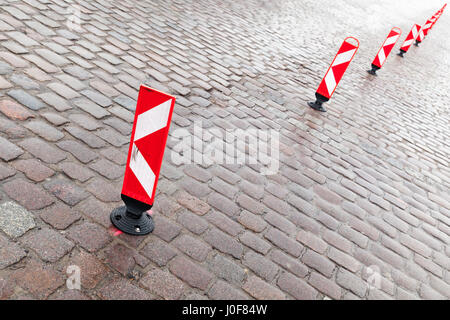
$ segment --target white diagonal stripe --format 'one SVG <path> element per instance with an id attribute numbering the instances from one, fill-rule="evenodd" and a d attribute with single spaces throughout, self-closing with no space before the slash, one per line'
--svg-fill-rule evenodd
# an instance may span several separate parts
<path id="1" fill-rule="evenodd" d="M 417 37 L 418 33 L 418 28 L 416 27 L 415 26 L 412 30 L 413 39 L 415 39 Z"/>
<path id="2" fill-rule="evenodd" d="M 334 90 L 334 89 L 336 86 L 336 84 L 334 74 L 332 70 L 332 68 L 330 68 L 329 71 L 325 77 L 325 81 L 326 85 L 329 95 L 331 95 Z"/>
<path id="3" fill-rule="evenodd" d="M 421 41 L 422 40 L 424 36 L 423 30 L 422 28 L 419 32 L 418 39 Z"/>
<path id="4" fill-rule="evenodd" d="M 395 43 L 400 35 L 398 34 L 393 36 L 392 36 L 386 39 L 385 43 L 384 43 L 383 47 Z"/>
<path id="5" fill-rule="evenodd" d="M 351 60 L 353 55 L 356 50 L 357 49 L 352 49 L 350 50 L 345 52 L 338 55 L 337 56 L 332 65 L 332 67 L 349 61 Z"/>
<path id="6" fill-rule="evenodd" d="M 384 47 L 382 47 L 379 52 L 378 55 L 379 60 L 380 64 L 381 66 L 386 58 L 385 54 L 384 53 Z"/>
<path id="7" fill-rule="evenodd" d="M 137 116 L 136 127 L 133 143 L 130 162 L 130 168 L 149 197 L 152 197 L 156 176 L 138 148 L 135 143 L 136 141 L 157 131 L 167 126 L 172 100 L 170 99 L 165 102 Z"/>
<path id="8" fill-rule="evenodd" d="M 171 103 L 171 99 L 141 114 L 137 117 L 137 121 L 134 139 L 134 141 L 139 140 L 139 139 L 159 130 L 167 125 L 167 122 L 169 115 Z"/>
<path id="9" fill-rule="evenodd" d="M 414 40 L 412 39 L 405 41 L 402 47 L 404 47 L 408 46 L 413 43 Z"/>
<path id="10" fill-rule="evenodd" d="M 130 168 L 149 197 L 151 198 L 153 193 L 153 189 L 155 181 L 155 175 L 143 156 L 134 143 L 133 143 L 131 159 L 129 164 Z"/>

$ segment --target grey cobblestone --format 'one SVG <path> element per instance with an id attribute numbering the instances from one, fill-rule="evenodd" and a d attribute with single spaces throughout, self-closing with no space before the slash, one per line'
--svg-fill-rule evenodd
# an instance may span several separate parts
<path id="1" fill-rule="evenodd" d="M 10 237 L 15 238 L 22 236 L 26 232 L 31 229 L 35 227 L 35 222 L 32 214 L 24 208 L 17 204 L 13 202 L 4 202 L 0 207 L 0 229 Z"/>

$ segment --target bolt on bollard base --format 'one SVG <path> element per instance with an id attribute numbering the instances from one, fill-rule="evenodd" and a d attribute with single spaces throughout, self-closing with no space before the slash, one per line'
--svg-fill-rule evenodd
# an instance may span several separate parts
<path id="1" fill-rule="evenodd" d="M 322 112 L 326 112 L 326 110 L 323 106 L 322 104 L 328 101 L 329 99 L 321 95 L 322 94 L 315 93 L 316 99 L 316 101 L 314 102 L 308 102 L 308 105 L 315 110 Z"/>
<path id="2" fill-rule="evenodd" d="M 367 70 L 368 73 L 372 75 L 377 76 L 376 71 L 380 69 L 381 68 L 373 64 L 372 65 L 371 64 L 372 68 L 371 70 Z"/>
<path id="3" fill-rule="evenodd" d="M 397 55 L 403 58 L 404 57 L 404 53 L 405 53 L 407 52 L 401 49 L 400 50 L 400 51 Z"/>
<path id="4" fill-rule="evenodd" d="M 131 198 L 122 194 L 121 197 L 125 204 L 125 206 L 120 207 L 113 210 L 110 216 L 110 219 L 112 223 L 116 228 L 125 233 L 133 235 L 146 235 L 150 233 L 154 230 L 154 225 L 152 217 L 145 211 L 150 210 L 152 206 Z"/>

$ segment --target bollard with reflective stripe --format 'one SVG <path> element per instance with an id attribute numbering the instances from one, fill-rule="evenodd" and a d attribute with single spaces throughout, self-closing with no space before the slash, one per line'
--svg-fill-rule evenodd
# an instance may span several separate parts
<path id="1" fill-rule="evenodd" d="M 428 19 L 424 25 L 422 27 L 419 32 L 419 34 L 416 40 L 415 45 L 418 46 L 423 40 L 427 35 L 429 31 L 433 26 L 436 22 L 439 16 L 439 12 L 440 11 L 444 9 L 443 8 L 445 8 L 445 6 L 434 15 L 431 17 L 433 18 Z"/>
<path id="2" fill-rule="evenodd" d="M 420 42 L 421 43 L 424 38 L 423 25 L 420 29 L 418 34 L 414 45 L 417 46 L 418 46 Z"/>
<path id="3" fill-rule="evenodd" d="M 324 112 L 326 111 L 322 104 L 330 99 L 334 92 L 338 84 L 342 78 L 347 68 L 357 51 L 359 47 L 359 42 L 356 38 L 352 37 L 348 37 L 344 39 L 344 40 L 336 55 L 327 71 L 318 88 L 315 94 L 316 98 L 316 102 L 308 102 L 308 105 L 312 108 L 319 111 Z M 356 41 L 356 44 L 349 42 L 350 39 Z"/>
<path id="4" fill-rule="evenodd" d="M 110 216 L 112 224 L 119 230 L 132 235 L 144 235 L 153 231 L 154 227 L 152 217 L 146 212 L 153 206 L 156 189 L 174 106 L 175 98 L 159 91 L 142 85 L 139 92 L 136 109 L 135 116 L 125 171 L 121 196 L 125 206 L 114 209 Z"/>
<path id="5" fill-rule="evenodd" d="M 418 35 L 419 29 L 420 31 L 420 27 L 418 24 L 414 24 L 410 32 L 407 36 L 400 49 L 400 51 L 398 54 L 399 56 L 404 57 L 404 53 L 406 53 L 409 49 Z"/>
<path id="6" fill-rule="evenodd" d="M 380 69 L 383 65 L 395 44 L 398 40 L 402 32 L 400 28 L 396 27 L 395 27 L 393 28 L 392 28 L 380 49 L 379 50 L 372 63 L 372 69 L 367 71 L 369 74 L 376 75 L 376 71 Z"/>
<path id="7" fill-rule="evenodd" d="M 442 13 L 442 11 L 440 10 L 435 14 L 435 18 L 436 18 L 432 24 L 430 28 L 430 30 L 431 30 L 439 19 Z"/>
<path id="8" fill-rule="evenodd" d="M 447 4 L 446 4 L 439 10 L 438 10 L 436 19 L 433 23 L 431 27 L 431 29 L 432 29 L 434 25 L 435 25 L 437 21 L 441 16 L 442 15 L 445 8 Z"/>
<path id="9" fill-rule="evenodd" d="M 425 25 L 423 27 L 424 36 L 426 37 L 428 35 L 428 31 L 429 31 L 432 25 L 435 21 L 436 19 L 434 15 L 433 17 L 432 17 L 426 21 Z"/>
<path id="10" fill-rule="evenodd" d="M 417 38 L 415 44 L 417 46 L 421 43 L 427 34 L 429 29 L 430 29 L 434 20 L 430 19 L 429 18 L 423 26 L 422 26 L 420 30 Z"/>

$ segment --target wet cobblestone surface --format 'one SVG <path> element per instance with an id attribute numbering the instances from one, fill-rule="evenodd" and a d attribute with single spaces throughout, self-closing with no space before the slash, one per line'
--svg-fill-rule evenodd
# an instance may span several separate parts
<path id="1" fill-rule="evenodd" d="M 450 298 L 450 176 L 449 165 L 450 19 L 446 11 L 419 47 L 412 46 L 404 59 L 397 57 L 398 43 L 376 78 L 365 73 L 389 30 L 395 25 L 403 29 L 402 41 L 414 23 L 421 24 L 443 5 L 438 1 L 414 4 L 379 1 L 373 6 L 354 0 L 326 1 L 80 1 L 32 0 L 0 2 L 0 299 L 442 299 Z M 260 175 L 258 165 L 175 165 L 170 154 L 177 143 L 169 137 L 153 212 L 156 230 L 147 237 L 116 236 L 109 220 L 110 211 L 121 204 L 120 193 L 139 84 L 145 84 L 177 96 L 171 131 L 183 128 L 192 132 L 194 123 L 202 120 L 204 128 L 231 129 L 273 129 L 280 133 L 280 167 L 277 175 Z M 360 39 L 360 48 L 331 100 L 326 105 L 328 113 L 316 113 L 305 104 L 313 99 L 315 90 L 343 39 L 351 35 Z M 66 288 L 68 266 L 81 267 L 81 291 Z M 74 3 L 81 9 L 81 30 L 70 30 L 67 23 L 73 21 Z"/>

